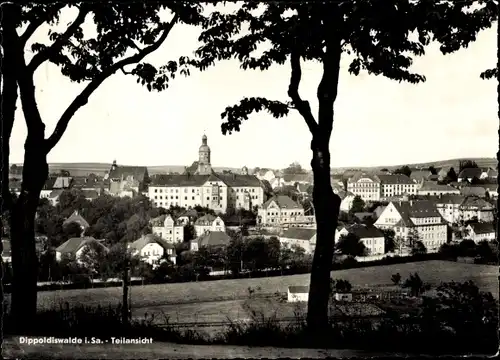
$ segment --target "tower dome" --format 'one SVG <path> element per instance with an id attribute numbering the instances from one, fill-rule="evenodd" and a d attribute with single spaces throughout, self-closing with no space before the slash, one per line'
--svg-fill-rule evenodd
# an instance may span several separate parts
<path id="1" fill-rule="evenodd" d="M 202 137 L 202 144 L 199 149 L 200 152 L 205 151 L 210 151 L 210 149 L 208 145 L 207 144 L 207 136 L 204 134 Z"/>

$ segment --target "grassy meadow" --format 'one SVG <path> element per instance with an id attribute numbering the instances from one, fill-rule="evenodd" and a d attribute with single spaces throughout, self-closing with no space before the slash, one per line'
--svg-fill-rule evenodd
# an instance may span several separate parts
<path id="1" fill-rule="evenodd" d="M 309 284 L 309 274 L 278 277 L 224 280 L 137 286 L 131 287 L 131 298 L 133 308 L 148 308 L 161 306 L 207 302 L 218 302 L 232 300 L 243 300 L 248 298 L 248 288 L 260 288 L 259 293 L 268 294 L 287 291 L 288 286 Z M 498 266 L 467 264 L 445 261 L 426 261 L 403 264 L 398 264 L 342 270 L 332 272 L 332 277 L 338 279 L 346 279 L 356 288 L 371 288 L 392 286 L 391 275 L 399 272 L 404 280 L 412 273 L 417 272 L 422 280 L 436 286 L 441 282 L 473 280 L 481 290 L 492 292 L 494 296 L 498 298 Z M 78 304 L 93 306 L 102 305 L 115 305 L 121 301 L 122 291 L 120 287 L 107 288 L 47 291 L 38 293 L 38 306 L 40 310 L 53 308 L 62 302 L 66 302 L 71 306 Z"/>

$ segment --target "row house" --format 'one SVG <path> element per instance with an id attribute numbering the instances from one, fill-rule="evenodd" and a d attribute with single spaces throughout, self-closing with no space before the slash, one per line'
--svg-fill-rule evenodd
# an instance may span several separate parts
<path id="1" fill-rule="evenodd" d="M 347 184 L 347 191 L 355 195 L 355 196 L 359 196 L 365 201 L 379 201 L 381 194 L 381 183 L 379 178 L 375 175 L 364 173 L 359 172 L 353 176 L 348 179 Z"/>
<path id="2" fill-rule="evenodd" d="M 428 200 L 423 200 L 415 201 L 412 200 L 408 201 L 394 201 L 389 203 L 375 223 L 374 225 L 379 228 L 388 228 L 394 230 L 396 236 L 399 236 L 408 241 L 409 239 L 410 230 L 416 230 L 420 241 L 424 244 L 429 252 L 433 252 L 438 251 L 439 247 L 447 241 L 447 225 L 434 203 Z"/>
<path id="3" fill-rule="evenodd" d="M 460 195 L 460 190 L 448 185 L 442 185 L 432 181 L 421 181 L 418 185 L 417 195 L 421 196 L 434 195 Z"/>
<path id="4" fill-rule="evenodd" d="M 265 202 L 258 210 L 257 224 L 263 226 L 279 226 L 296 222 L 303 218 L 305 214 L 302 206 L 287 196 L 283 196 L 279 195 L 272 198 Z"/>
<path id="5" fill-rule="evenodd" d="M 393 198 L 402 196 L 407 195 L 417 195 L 417 184 L 413 181 L 407 176 L 403 174 L 381 174 L 377 176 L 381 184 L 381 191 L 380 198 L 383 200 L 388 200 Z"/>
<path id="6" fill-rule="evenodd" d="M 152 227 L 152 233 L 162 239 L 166 241 L 166 243 L 173 244 L 184 241 L 184 226 L 181 222 L 177 222 L 169 215 L 162 215 L 149 221 Z"/>
<path id="7" fill-rule="evenodd" d="M 337 243 L 342 236 L 346 236 L 350 233 L 356 235 L 365 246 L 368 251 L 368 255 L 380 255 L 385 253 L 385 238 L 383 233 L 379 229 L 374 226 L 370 226 L 362 224 L 354 224 L 354 225 L 343 227 L 339 227 L 336 231 L 336 236 L 335 242 Z"/>
<path id="8" fill-rule="evenodd" d="M 171 206 L 177 206 L 188 208 L 198 206 L 206 207 L 218 212 L 224 213 L 230 207 L 237 208 L 241 208 L 249 210 L 256 206 L 261 206 L 264 202 L 265 195 L 263 187 L 261 183 L 255 176 L 234 174 L 217 174 L 213 173 L 208 175 L 185 174 L 181 175 L 159 175 L 154 177 L 149 185 L 148 194 L 149 199 L 158 207 L 168 208 Z"/>
<path id="9" fill-rule="evenodd" d="M 109 172 L 104 177 L 105 184 L 108 184 L 108 189 L 109 193 L 115 196 L 132 196 L 140 194 L 147 190 L 147 187 L 149 183 L 149 176 L 147 167 L 141 166 L 129 166 L 117 165 L 116 159 L 114 160 Z"/>

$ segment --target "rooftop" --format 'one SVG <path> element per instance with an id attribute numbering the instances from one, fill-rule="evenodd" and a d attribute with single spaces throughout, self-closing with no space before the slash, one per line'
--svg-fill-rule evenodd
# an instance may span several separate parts
<path id="1" fill-rule="evenodd" d="M 262 206 L 265 210 L 266 209 L 268 208 L 270 204 L 274 202 L 281 209 L 302 209 L 302 206 L 293 200 L 289 197 L 285 195 L 278 195 L 280 196 L 275 196 L 266 201 Z"/>
<path id="2" fill-rule="evenodd" d="M 281 237 L 284 238 L 292 239 L 307 240 L 311 240 L 316 234 L 316 229 L 301 228 L 291 227 L 284 231 Z"/>

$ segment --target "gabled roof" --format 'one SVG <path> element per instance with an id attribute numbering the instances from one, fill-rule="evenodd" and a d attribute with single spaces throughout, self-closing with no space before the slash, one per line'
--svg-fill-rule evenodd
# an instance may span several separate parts
<path id="1" fill-rule="evenodd" d="M 298 187 L 298 191 L 305 193 L 309 187 L 311 185 L 303 183 L 299 183 L 297 187 Z"/>
<path id="2" fill-rule="evenodd" d="M 307 182 L 312 183 L 313 181 L 313 176 L 310 174 L 287 174 L 283 175 L 284 182 Z"/>
<path id="3" fill-rule="evenodd" d="M 78 211 L 75 211 L 74 213 L 63 222 L 63 226 L 65 226 L 72 222 L 76 223 L 85 228 L 87 228 L 90 226 L 88 222 L 80 215 Z"/>
<path id="4" fill-rule="evenodd" d="M 266 201 L 262 206 L 266 210 L 272 202 L 275 202 L 277 206 L 281 209 L 302 209 L 302 206 L 293 200 L 289 197 L 285 195 L 278 195 L 280 196 L 275 196 Z"/>
<path id="5" fill-rule="evenodd" d="M 84 246 L 90 244 L 96 244 L 105 248 L 107 248 L 103 245 L 93 237 L 88 236 L 86 237 L 78 237 L 72 238 L 67 241 L 56 248 L 56 252 L 67 254 L 74 254 Z"/>
<path id="6" fill-rule="evenodd" d="M 42 190 L 53 190 L 55 182 L 56 182 L 57 178 L 58 177 L 49 177 L 46 181 L 44 185 Z"/>
<path id="7" fill-rule="evenodd" d="M 494 208 L 492 204 L 485 200 L 477 197 L 467 197 L 464 201 L 460 206 L 462 208 L 477 208 L 481 210 L 483 209 L 486 210 L 491 210 Z"/>
<path id="8" fill-rule="evenodd" d="M 343 201 L 346 197 L 350 196 L 353 197 L 356 196 L 352 193 L 348 191 L 346 191 L 342 189 L 334 189 L 334 191 Z"/>
<path id="9" fill-rule="evenodd" d="M 469 224 L 475 234 L 488 234 L 495 233 L 496 231 L 494 225 L 491 223 L 473 223 Z"/>
<path id="10" fill-rule="evenodd" d="M 482 197 L 485 196 L 486 192 L 486 190 L 484 187 L 474 186 L 465 186 L 460 189 L 460 193 L 465 196 L 478 196 Z"/>
<path id="11" fill-rule="evenodd" d="M 482 171 L 480 168 L 465 168 L 458 174 L 458 178 L 465 179 L 472 178 L 477 177 L 475 178 L 480 178 Z"/>
<path id="12" fill-rule="evenodd" d="M 216 173 L 216 177 L 223 181 L 227 186 L 234 187 L 262 187 L 261 181 L 257 177 L 253 175 L 229 174 L 224 174 Z"/>
<path id="13" fill-rule="evenodd" d="M 421 191 L 454 191 L 458 193 L 458 190 L 448 185 L 437 184 L 436 182 L 430 181 L 424 181 L 422 187 L 418 190 Z"/>
<path id="14" fill-rule="evenodd" d="M 211 225 L 217 218 L 218 217 L 211 214 L 205 214 L 205 215 L 199 218 L 195 221 L 195 225 L 202 226 Z"/>
<path id="15" fill-rule="evenodd" d="M 231 239 L 229 235 L 228 235 L 224 232 L 217 231 L 213 231 L 205 234 L 204 234 L 197 239 L 199 248 L 200 247 L 205 246 L 226 246 L 230 244 Z"/>
<path id="16" fill-rule="evenodd" d="M 305 240 L 311 240 L 316 234 L 316 229 L 300 228 L 299 228 L 292 227 L 284 231 L 281 237 L 284 238 L 292 239 Z"/>
<path id="17" fill-rule="evenodd" d="M 140 237 L 140 238 L 133 242 L 129 244 L 129 249 L 139 251 L 143 249 L 146 245 L 152 243 L 156 243 L 161 246 L 165 249 L 173 249 L 174 247 L 173 245 L 166 242 L 152 234 L 148 234 Z"/>
<path id="18" fill-rule="evenodd" d="M 60 176 L 58 177 L 57 177 L 53 185 L 53 188 L 56 189 L 65 189 L 71 187 L 72 177 Z"/>
<path id="19" fill-rule="evenodd" d="M 117 165 L 112 167 L 109 173 L 109 179 L 118 179 L 125 178 L 129 176 L 133 176 L 136 180 L 140 181 L 144 181 L 144 179 L 147 174 L 147 167 L 143 166 L 127 166 Z"/>
<path id="20" fill-rule="evenodd" d="M 185 216 L 190 217 L 197 217 L 198 215 L 197 211 L 194 209 L 188 209 L 179 216 L 181 217 Z"/>
<path id="21" fill-rule="evenodd" d="M 384 237 L 383 233 L 377 228 L 373 226 L 369 226 L 362 224 L 353 224 L 355 225 L 348 226 L 347 229 L 348 232 L 354 234 L 359 238 L 361 239 L 366 238 L 377 238 Z"/>
<path id="22" fill-rule="evenodd" d="M 490 168 L 486 171 L 488 177 L 491 178 L 497 178 L 498 176 L 498 171 L 494 169 Z"/>
<path id="23" fill-rule="evenodd" d="M 52 190 L 51 194 L 50 192 L 49 198 L 56 198 L 58 197 L 62 194 L 64 190 L 62 189 L 54 189 L 56 190 Z"/>
<path id="24" fill-rule="evenodd" d="M 443 194 L 445 195 L 428 196 L 427 199 L 435 204 L 453 204 L 458 205 L 462 203 L 465 199 L 466 198 L 462 195 L 456 194 Z"/>
<path id="25" fill-rule="evenodd" d="M 441 216 L 433 202 L 428 200 L 419 200 L 417 201 L 412 201 L 392 202 L 392 203 L 404 219 L 416 218 L 437 217 L 441 217 Z"/>
<path id="26" fill-rule="evenodd" d="M 353 215 L 360 220 L 364 220 L 366 216 L 367 217 L 373 217 L 373 213 L 371 212 L 357 212 L 353 214 Z"/>
<path id="27" fill-rule="evenodd" d="M 348 183 L 349 181 L 351 183 L 356 182 L 363 178 L 367 178 L 373 181 L 374 182 L 379 183 L 381 182 L 379 177 L 378 176 L 374 174 L 370 174 L 363 172 L 356 172 L 353 176 L 348 179 Z"/>
<path id="28" fill-rule="evenodd" d="M 99 197 L 99 193 L 95 190 L 83 189 L 82 192 L 86 199 L 97 199 L 95 198 Z"/>
<path id="29" fill-rule="evenodd" d="M 199 187 L 203 185 L 207 181 L 211 175 L 190 175 L 192 174 L 175 175 L 171 174 L 167 175 L 161 174 L 153 177 L 150 186 L 180 187 L 184 186 L 185 187 Z"/>
<path id="30" fill-rule="evenodd" d="M 416 170 L 411 172 L 410 177 L 411 179 L 416 181 L 419 182 L 423 180 L 427 180 L 432 174 L 431 171 L 425 170 Z"/>
<path id="31" fill-rule="evenodd" d="M 309 293 L 309 286 L 289 286 L 288 289 L 289 292 L 292 293 Z"/>
<path id="32" fill-rule="evenodd" d="M 377 175 L 380 180 L 382 184 L 414 184 L 414 182 L 407 176 L 403 174 L 381 174 Z"/>

